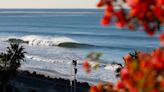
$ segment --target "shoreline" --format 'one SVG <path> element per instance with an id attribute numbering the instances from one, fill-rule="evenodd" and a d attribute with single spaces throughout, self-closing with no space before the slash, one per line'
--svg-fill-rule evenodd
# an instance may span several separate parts
<path id="1" fill-rule="evenodd" d="M 71 81 L 72 80 L 73 82 L 73 76 L 72 76 L 68 74 L 64 74 L 57 72 L 59 71 L 52 70 L 42 69 L 29 67 L 27 68 L 22 69 L 24 68 L 19 69 L 19 71 L 24 71 L 29 73 L 30 74 L 43 75 L 45 77 L 55 79 L 60 79 L 60 78 Z M 78 78 L 80 77 L 77 78 L 76 76 L 77 80 L 77 82 L 84 83 L 88 83 L 88 85 L 90 85 L 98 83 L 99 82 L 106 83 L 108 82 L 100 79 L 85 78 L 83 77 Z"/>

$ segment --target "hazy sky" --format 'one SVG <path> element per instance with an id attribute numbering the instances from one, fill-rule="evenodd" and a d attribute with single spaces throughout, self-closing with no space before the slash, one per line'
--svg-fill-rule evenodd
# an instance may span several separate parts
<path id="1" fill-rule="evenodd" d="M 0 0 L 0 8 L 95 8 L 96 2 L 100 1 L 98 0 Z"/>

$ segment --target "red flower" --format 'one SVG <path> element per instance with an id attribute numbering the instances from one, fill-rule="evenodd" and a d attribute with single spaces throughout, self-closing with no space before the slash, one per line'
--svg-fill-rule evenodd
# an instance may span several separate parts
<path id="1" fill-rule="evenodd" d="M 140 68 L 143 70 L 148 69 L 150 66 L 150 62 L 148 61 L 142 61 L 144 62 L 140 62 Z"/>
<path id="2" fill-rule="evenodd" d="M 137 52 L 133 57 L 129 54 L 124 57 L 125 65 L 123 69 L 121 70 L 120 75 L 120 79 L 121 80 L 117 81 L 116 85 L 109 86 L 101 84 L 101 83 L 96 86 L 92 86 L 90 92 L 103 92 L 101 91 L 108 92 L 137 92 L 141 91 L 150 92 L 163 92 L 164 90 L 164 51 L 160 48 L 158 48 L 151 53 Z M 122 28 L 126 26 L 130 29 L 133 30 L 135 26 L 136 28 L 141 26 L 147 34 L 151 36 L 155 34 L 156 31 L 160 29 L 160 26 L 164 25 L 164 0 L 122 0 L 129 5 L 130 10 L 126 11 L 123 9 L 122 5 L 117 5 L 115 2 L 119 1 L 117 0 L 100 0 L 99 4 L 98 2 L 98 7 L 105 6 L 106 6 L 106 8 L 104 16 L 101 22 L 104 26 L 109 24 L 112 17 L 116 17 L 116 25 L 118 28 Z M 83 66 L 86 71 L 90 71 L 90 65 L 86 61 L 83 65 Z M 161 45 L 164 46 L 164 31 L 160 36 L 159 38 L 161 42 Z M 116 10 L 112 7 L 116 4 L 118 8 L 119 7 L 121 8 L 120 10 L 116 9 Z"/>
<path id="3" fill-rule="evenodd" d="M 134 30 L 135 28 L 134 24 L 130 23 L 128 23 L 128 27 L 130 30 Z"/>
<path id="4" fill-rule="evenodd" d="M 158 89 L 154 89 L 149 92 L 161 92 L 157 90 Z"/>
<path id="5" fill-rule="evenodd" d="M 161 81 L 160 85 L 163 89 L 164 87 L 164 78 L 162 78 Z"/>
<path id="6" fill-rule="evenodd" d="M 102 91 L 104 86 L 103 83 L 98 83 L 97 87 L 100 92 Z"/>
<path id="7" fill-rule="evenodd" d="M 124 78 L 126 80 L 129 76 L 128 69 L 127 68 L 123 68 L 121 71 L 121 77 L 124 81 Z"/>
<path id="8" fill-rule="evenodd" d="M 107 4 L 106 11 L 107 11 L 112 13 L 114 10 L 112 5 L 110 3 L 108 6 Z"/>
<path id="9" fill-rule="evenodd" d="M 120 81 L 118 81 L 116 85 L 116 89 L 124 89 L 125 88 L 124 84 Z"/>
<path id="10" fill-rule="evenodd" d="M 108 25 L 110 22 L 110 17 L 106 16 L 105 15 L 101 21 L 101 24 L 104 26 L 108 26 Z"/>
<path id="11" fill-rule="evenodd" d="M 135 25 L 136 26 L 143 26 L 144 28 L 144 30 L 148 35 L 153 36 L 154 34 L 159 28 L 157 25 L 156 26 L 152 26 L 152 24 L 157 24 L 162 25 L 164 24 L 164 7 L 163 9 L 164 4 L 164 0 L 122 0 L 129 6 L 130 10 L 128 11 L 124 11 L 124 7 L 121 6 L 123 5 L 116 4 L 116 8 L 117 7 L 121 8 L 121 10 L 116 9 L 115 11 L 113 8 L 114 6 L 117 1 L 118 0 L 100 0 L 99 4 L 98 2 L 98 7 L 100 7 L 105 6 L 109 8 L 109 9 L 106 8 L 104 17 L 103 18 L 101 22 L 101 24 L 107 26 L 110 22 L 111 17 L 116 17 L 116 26 L 119 28 L 124 28 L 127 24 L 130 30 L 134 30 L 134 26 L 134 25 L 130 25 L 128 21 L 133 21 L 133 20 L 137 22 L 137 25 Z M 110 9 L 109 7 L 110 5 Z"/>
<path id="12" fill-rule="evenodd" d="M 113 7 L 110 5 L 109 4 L 106 8 L 106 10 L 103 18 L 102 19 L 101 24 L 105 26 L 107 26 L 110 22 L 112 15 L 113 11 Z"/>
<path id="13" fill-rule="evenodd" d="M 159 38 L 160 40 L 161 45 L 164 46 L 164 32 L 162 33 L 161 33 Z"/>
<path id="14" fill-rule="evenodd" d="M 119 28 L 123 28 L 125 26 L 126 22 L 126 15 L 124 11 L 125 10 L 121 10 L 117 12 L 115 12 L 115 15 L 117 18 L 116 26 Z"/>
<path id="15" fill-rule="evenodd" d="M 139 11 L 138 9 L 133 9 L 129 12 L 129 16 L 132 17 L 136 17 L 138 15 Z"/>
<path id="16" fill-rule="evenodd" d="M 132 7 L 138 4 L 139 0 L 126 0 L 127 4 Z"/>
<path id="17" fill-rule="evenodd" d="M 101 7 L 105 5 L 105 0 L 100 0 L 97 5 L 97 7 Z"/>
<path id="18" fill-rule="evenodd" d="M 153 36 L 155 32 L 155 27 L 152 27 L 152 28 L 146 23 L 143 24 L 143 25 L 146 32 L 149 36 Z"/>
<path id="19" fill-rule="evenodd" d="M 130 61 L 131 63 L 132 61 L 133 60 L 131 55 L 127 54 L 127 55 L 123 57 L 124 60 L 127 65 Z"/>
<path id="20" fill-rule="evenodd" d="M 156 0 L 157 2 L 157 6 L 163 7 L 164 3 L 164 0 Z"/>
<path id="21" fill-rule="evenodd" d="M 93 85 L 93 87 L 92 85 L 89 92 L 99 92 L 98 88 L 97 87 Z"/>
<path id="22" fill-rule="evenodd" d="M 124 21 L 118 21 L 117 23 L 116 21 L 116 26 L 121 29 L 122 28 L 124 27 L 125 23 Z"/>
<path id="23" fill-rule="evenodd" d="M 163 70 L 164 66 L 163 68 L 163 65 L 161 61 L 158 61 L 158 59 L 154 58 L 152 61 L 153 68 L 157 71 L 159 71 Z"/>
<path id="24" fill-rule="evenodd" d="M 90 63 L 89 65 L 88 61 L 84 61 L 83 65 L 83 69 L 88 73 L 90 72 Z"/>

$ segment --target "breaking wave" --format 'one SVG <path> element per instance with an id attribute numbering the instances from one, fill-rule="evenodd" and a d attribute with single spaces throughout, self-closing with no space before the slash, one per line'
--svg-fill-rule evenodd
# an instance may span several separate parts
<path id="1" fill-rule="evenodd" d="M 0 36 L 0 40 L 2 41 L 6 41 L 10 43 L 22 43 L 27 44 L 31 46 L 56 46 L 68 48 L 102 48 L 111 49 L 128 50 L 132 50 L 136 49 L 141 50 L 151 50 L 154 48 L 152 47 L 143 47 L 145 48 L 138 46 L 118 46 L 120 45 L 112 46 L 114 45 L 108 46 L 95 45 L 89 44 L 81 43 L 71 38 L 67 37 L 50 37 L 44 36 L 28 35 L 30 36 L 17 37 L 11 36 L 13 37 L 1 38 Z"/>
<path id="2" fill-rule="evenodd" d="M 57 38 L 50 37 L 36 36 L 31 35 L 33 36 L 27 36 L 21 37 L 21 41 L 22 40 L 26 42 L 28 42 L 29 45 L 33 45 L 46 46 L 58 46 L 59 44 L 68 42 L 69 43 L 78 43 L 78 42 L 70 38 L 66 37 L 55 37 Z"/>
<path id="3" fill-rule="evenodd" d="M 10 43 L 23 43 L 27 44 L 31 46 L 57 46 L 61 47 L 74 48 L 81 48 L 92 47 L 95 45 L 84 44 L 77 41 L 73 39 L 66 37 L 53 37 L 55 38 L 50 37 L 46 37 L 40 36 L 31 35 L 29 36 L 25 36 L 17 38 L 19 37 L 12 37 L 6 38 L 6 41 Z"/>

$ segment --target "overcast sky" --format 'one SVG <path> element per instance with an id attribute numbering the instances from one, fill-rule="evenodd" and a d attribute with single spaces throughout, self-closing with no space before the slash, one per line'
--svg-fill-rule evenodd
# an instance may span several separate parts
<path id="1" fill-rule="evenodd" d="M 99 0 L 0 0 L 0 8 L 95 8 L 96 4 Z"/>

